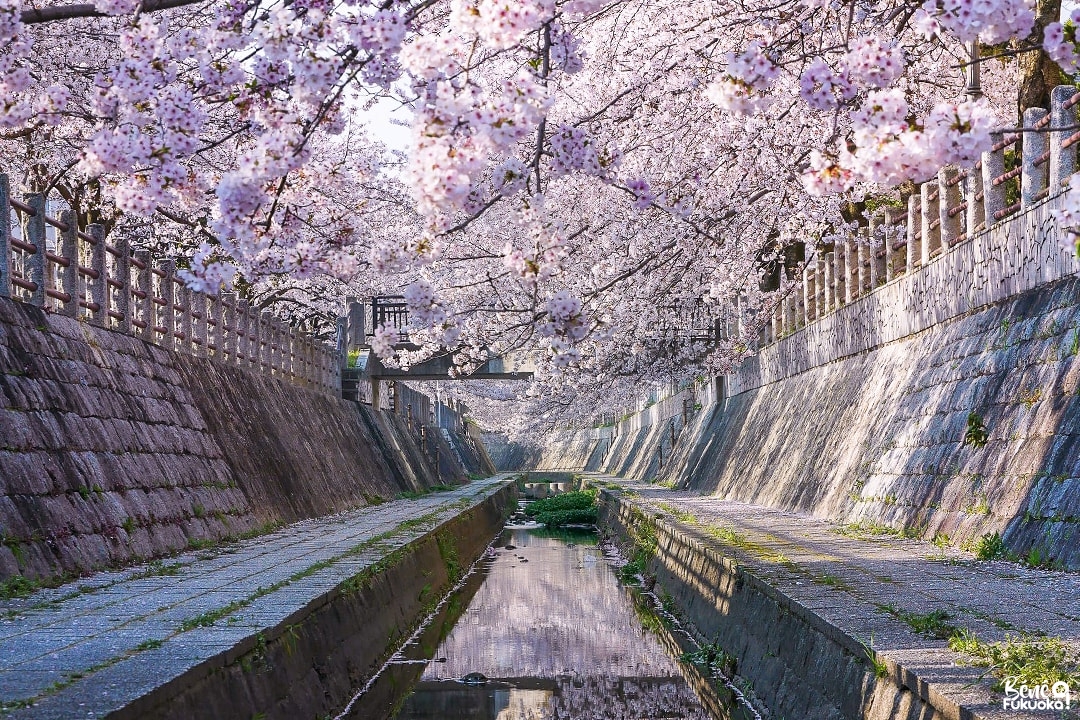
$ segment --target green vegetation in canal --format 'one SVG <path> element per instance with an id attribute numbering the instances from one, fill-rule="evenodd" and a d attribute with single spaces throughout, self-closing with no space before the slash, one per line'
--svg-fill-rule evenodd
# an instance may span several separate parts
<path id="1" fill-rule="evenodd" d="M 568 525 L 595 524 L 598 518 L 597 493 L 595 489 L 583 491 L 573 491 L 532 502 L 525 509 L 525 514 L 549 528 L 559 527 Z"/>
<path id="2" fill-rule="evenodd" d="M 40 588 L 39 583 L 33 579 L 18 575 L 14 575 L 0 583 L 0 599 L 5 600 L 27 597 Z"/>
<path id="3" fill-rule="evenodd" d="M 823 574 L 812 578 L 814 583 L 822 585 L 836 589 L 850 592 L 852 588 L 840 578 L 831 574 Z"/>
<path id="4" fill-rule="evenodd" d="M 727 652 L 714 642 L 700 645 L 697 651 L 684 653 L 680 658 L 685 662 L 708 668 L 723 675 L 724 677 L 731 678 L 735 676 L 737 669 L 737 660 L 735 656 Z"/>
<path id="5" fill-rule="evenodd" d="M 619 579 L 625 584 L 631 584 L 637 582 L 639 578 L 646 578 L 648 562 L 654 557 L 658 546 L 658 542 L 654 520 L 646 515 L 636 508 L 631 508 L 632 521 L 628 526 L 631 544 L 629 561 L 619 569 Z"/>
<path id="6" fill-rule="evenodd" d="M 1060 637 L 1039 637 L 1028 634 L 1009 635 L 1002 642 L 986 642 L 967 630 L 962 630 L 949 639 L 949 648 L 974 658 L 972 664 L 977 667 L 987 667 L 998 680 L 994 689 L 1002 691 L 1005 678 L 1015 678 L 1016 683 L 1031 687 L 1063 681 L 1074 687 L 1080 686 L 1080 659 Z"/>
<path id="7" fill-rule="evenodd" d="M 530 529 L 530 535 L 540 538 L 560 540 L 564 542 L 580 545 L 595 546 L 600 542 L 595 528 L 569 527 L 544 528 Z"/>

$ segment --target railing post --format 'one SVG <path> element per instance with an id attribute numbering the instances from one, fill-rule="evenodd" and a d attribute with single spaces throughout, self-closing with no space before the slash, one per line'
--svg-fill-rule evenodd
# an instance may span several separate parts
<path id="1" fill-rule="evenodd" d="M 232 365 L 237 364 L 238 342 L 239 337 L 238 331 L 236 305 L 237 299 L 235 293 L 221 293 L 221 305 L 223 309 L 222 322 L 218 336 L 218 350 L 223 359 L 227 358 Z"/>
<path id="2" fill-rule="evenodd" d="M 287 335 L 284 324 L 281 319 L 275 318 L 274 326 L 275 334 L 275 342 L 276 348 L 275 352 L 276 360 L 276 365 L 279 376 L 287 379 L 288 371 L 288 356 L 285 342 Z"/>
<path id="3" fill-rule="evenodd" d="M 851 239 L 838 241 L 833 247 L 833 280 L 836 284 L 835 296 L 837 309 L 842 304 L 851 302 L 852 292 L 855 288 L 851 286 L 850 277 L 851 270 L 854 266 L 851 262 Z"/>
<path id="4" fill-rule="evenodd" d="M 908 197 L 907 224 L 907 236 L 904 273 L 910 273 L 915 266 L 918 258 L 919 245 L 926 241 L 921 235 L 921 223 L 920 194 L 914 193 Z"/>
<path id="5" fill-rule="evenodd" d="M 317 378 L 317 384 L 319 389 L 323 389 L 328 385 L 327 372 L 327 354 L 326 349 L 321 342 L 316 345 L 316 358 L 318 371 Z"/>
<path id="6" fill-rule="evenodd" d="M 834 255 L 835 251 L 824 253 L 824 314 L 831 312 L 834 307 L 834 298 L 835 294 L 834 281 Z"/>
<path id="7" fill-rule="evenodd" d="M 303 380 L 303 357 L 300 353 L 300 340 L 296 334 L 296 328 L 289 324 L 288 331 L 288 346 L 289 364 L 293 369 L 293 380 L 296 382 Z"/>
<path id="8" fill-rule="evenodd" d="M 224 359 L 225 347 L 225 339 L 223 315 L 223 306 L 220 293 L 217 295 L 208 296 L 208 322 L 213 325 L 213 354 L 216 360 L 221 361 Z"/>
<path id="9" fill-rule="evenodd" d="M 365 330 L 366 326 L 365 317 L 366 306 L 355 297 L 347 297 L 346 301 L 348 317 L 348 349 L 352 349 L 365 344 Z"/>
<path id="10" fill-rule="evenodd" d="M 261 367 L 266 373 L 271 374 L 273 369 L 272 364 L 273 340 L 271 332 L 272 324 L 272 316 L 269 311 L 263 310 L 258 312 L 259 318 L 259 322 L 258 326 L 260 350 L 259 358 Z"/>
<path id="11" fill-rule="evenodd" d="M 248 311 L 248 357 L 249 367 L 256 370 L 262 370 L 262 348 L 260 324 L 260 313 L 257 307 L 249 306 Z"/>
<path id="12" fill-rule="evenodd" d="M 962 203 L 961 191 L 959 183 L 959 169 L 954 166 L 947 166 L 940 169 L 938 175 L 939 199 L 939 214 L 941 247 L 943 252 L 947 250 L 958 242 L 963 232 L 962 222 L 963 216 L 958 213 L 950 215 L 950 209 L 958 206 Z"/>
<path id="13" fill-rule="evenodd" d="M 861 294 L 861 286 L 859 280 L 862 271 L 859 265 L 859 245 L 855 238 L 844 241 L 845 304 L 849 304 Z"/>
<path id="14" fill-rule="evenodd" d="M 118 254 L 116 261 L 117 282 L 121 285 L 118 289 L 116 308 L 117 312 L 121 317 L 118 321 L 118 330 L 129 334 L 132 330 L 132 318 L 131 307 L 132 291 L 131 282 L 130 245 L 127 237 L 120 233 L 115 246 Z"/>
<path id="15" fill-rule="evenodd" d="M 1076 170 L 1076 150 L 1074 146 L 1063 148 L 1063 141 L 1075 132 L 1078 119 L 1077 106 L 1065 109 L 1063 105 L 1077 93 L 1077 88 L 1070 85 L 1061 85 L 1054 88 L 1051 93 L 1051 119 L 1050 126 L 1052 130 L 1049 137 L 1050 151 L 1050 194 L 1056 193 L 1067 183 L 1070 177 Z M 1073 128 L 1068 130 L 1056 130 L 1056 128 Z"/>
<path id="16" fill-rule="evenodd" d="M 180 328 L 179 333 L 183 336 L 180 340 L 180 348 L 186 352 L 191 353 L 193 348 L 193 318 L 192 314 L 193 306 L 192 298 L 193 294 L 191 289 L 185 284 L 180 284 L 178 298 L 179 296 L 180 305 L 179 324 Z"/>
<path id="17" fill-rule="evenodd" d="M 857 231 L 850 247 L 851 253 L 851 261 L 854 265 L 852 269 L 852 300 L 861 297 L 866 293 L 867 270 L 866 266 L 868 245 L 869 241 L 868 226 L 860 226 Z"/>
<path id="18" fill-rule="evenodd" d="M 982 152 L 982 181 L 984 197 L 983 204 L 985 228 L 988 228 L 996 222 L 996 214 L 1004 210 L 1006 195 L 1004 183 L 995 185 L 993 180 L 1005 174 L 1005 161 L 1004 150 Z M 991 133 L 991 139 L 996 145 L 1004 140 L 1004 133 Z"/>
<path id="19" fill-rule="evenodd" d="M 817 265 L 814 278 L 815 292 L 815 320 L 822 318 L 826 311 L 828 290 L 827 292 L 828 278 L 824 269 L 828 264 L 827 254 L 823 249 L 819 249 L 817 256 Z"/>
<path id="20" fill-rule="evenodd" d="M 282 361 L 284 377 L 291 381 L 295 381 L 295 372 L 292 341 L 292 327 L 287 323 L 282 321 L 281 330 Z"/>
<path id="21" fill-rule="evenodd" d="M 194 354 L 204 357 L 208 356 L 208 332 L 206 297 L 202 292 L 192 290 L 189 295 L 191 302 L 191 313 L 193 328 L 193 341 L 192 350 Z"/>
<path id="22" fill-rule="evenodd" d="M 926 265 L 930 259 L 932 251 L 940 246 L 940 226 L 933 229 L 934 221 L 940 222 L 939 214 L 940 196 L 937 192 L 936 183 L 926 182 L 920 187 L 921 197 L 921 206 L 920 219 L 922 236 L 920 261 L 922 265 Z"/>
<path id="23" fill-rule="evenodd" d="M 307 381 L 307 370 L 305 350 L 306 346 L 306 336 L 302 329 L 293 328 L 291 332 L 291 339 L 293 356 L 294 374 L 299 385 L 306 385 Z"/>
<path id="24" fill-rule="evenodd" d="M 252 354 L 251 329 L 251 311 L 247 299 L 238 299 L 236 304 L 237 328 L 237 366 L 242 367 L 250 367 Z"/>
<path id="25" fill-rule="evenodd" d="M 300 378 L 304 385 L 310 387 L 312 383 L 312 371 L 309 352 L 310 338 L 302 329 L 298 338 L 298 352 L 300 368 Z"/>
<path id="26" fill-rule="evenodd" d="M 0 297 L 10 297 L 11 290 L 10 281 L 10 261 L 11 222 L 10 187 L 7 175 L 0 173 Z"/>
<path id="27" fill-rule="evenodd" d="M 109 291 L 104 228 L 99 224 L 91 224 L 86 228 L 89 235 L 94 238 L 94 243 L 91 249 L 91 268 L 95 275 L 91 280 L 90 290 L 91 302 L 98 308 L 91 313 L 91 323 L 108 328 L 110 326 L 109 309 Z"/>
<path id="28" fill-rule="evenodd" d="M 140 334 L 141 338 L 152 343 L 156 338 L 155 332 L 156 318 L 152 280 L 153 276 L 150 251 L 146 249 L 139 249 L 134 252 L 134 256 L 143 266 L 138 273 L 138 289 L 143 295 L 139 302 L 141 320 L 145 323 L 145 327 L 141 329 Z"/>
<path id="29" fill-rule="evenodd" d="M 24 213 L 23 220 L 23 236 L 25 241 L 35 245 L 36 251 L 27 260 L 27 279 L 36 285 L 36 289 L 31 293 L 30 300 L 31 304 L 39 307 L 44 306 L 46 298 L 46 284 L 45 280 L 46 258 L 46 236 L 45 219 L 46 205 L 44 196 L 40 193 L 24 194 L 24 202 L 32 208 L 34 212 L 32 216 Z"/>
<path id="30" fill-rule="evenodd" d="M 253 367 L 252 361 L 254 346 L 252 335 L 254 328 L 251 308 L 247 300 L 241 298 L 238 302 L 237 321 L 240 333 L 238 337 L 238 355 L 243 357 L 237 365 L 247 368 Z"/>
<path id="31" fill-rule="evenodd" d="M 162 345 L 170 350 L 174 350 L 176 346 L 176 296 L 174 279 L 175 273 L 175 260 L 170 258 L 159 261 L 158 266 L 162 275 L 159 279 L 159 290 L 163 301 L 162 310 Z"/>
<path id="32" fill-rule="evenodd" d="M 883 283 L 884 270 L 889 260 L 889 246 L 886 231 L 887 209 L 883 209 L 881 213 L 870 218 L 867 231 L 869 266 L 869 286 L 871 290 Z"/>
<path id="33" fill-rule="evenodd" d="M 81 295 L 79 291 L 79 259 L 77 233 L 77 216 L 70 208 L 61 212 L 60 221 L 65 227 L 60 233 L 61 245 L 59 254 L 68 261 L 68 265 L 61 270 L 61 291 L 69 296 L 69 300 L 61 305 L 61 313 L 69 317 L 78 317 Z"/>
<path id="34" fill-rule="evenodd" d="M 280 377 L 286 377 L 286 357 L 284 341 L 285 333 L 283 324 L 280 319 L 275 317 L 273 326 L 274 340 L 274 363 L 277 375 Z"/>
<path id="35" fill-rule="evenodd" d="M 811 323 L 811 306 L 813 299 L 811 288 L 810 266 L 808 265 L 803 269 L 802 280 L 803 304 L 803 323 L 805 327 Z"/>
<path id="36" fill-rule="evenodd" d="M 1047 134 L 1039 131 L 1024 131 L 1022 142 L 1021 206 L 1024 211 L 1038 202 L 1039 194 L 1046 188 L 1046 169 L 1036 164 L 1037 160 L 1047 151 Z M 1028 108 L 1023 115 L 1023 127 L 1032 128 L 1046 116 L 1048 111 L 1042 108 Z"/>
<path id="37" fill-rule="evenodd" d="M 964 181 L 965 192 L 967 207 L 965 215 L 966 223 L 966 235 L 970 240 L 979 230 L 980 224 L 984 222 L 985 213 L 984 204 L 985 196 L 981 166 L 969 170 Z"/>
<path id="38" fill-rule="evenodd" d="M 343 369 L 347 367 L 348 361 L 348 317 L 338 317 L 336 325 L 337 352 L 338 358 L 338 366 Z"/>

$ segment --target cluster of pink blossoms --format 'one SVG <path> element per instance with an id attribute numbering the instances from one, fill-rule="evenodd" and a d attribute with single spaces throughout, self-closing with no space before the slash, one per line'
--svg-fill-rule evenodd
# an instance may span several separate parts
<path id="1" fill-rule="evenodd" d="M 966 43 L 978 39 L 984 44 L 995 45 L 1015 37 L 1024 38 L 1031 33 L 1035 18 L 1032 0 L 926 0 L 913 19 L 913 26 L 927 36 L 934 36 L 946 31 Z"/>
<path id="2" fill-rule="evenodd" d="M 27 92 L 33 83 L 33 78 L 29 68 L 19 61 L 19 57 L 29 55 L 33 46 L 32 41 L 24 36 L 20 15 L 22 9 L 20 0 L 0 0 L 0 46 L 4 52 L 0 54 L 0 128 L 11 128 L 20 126 L 34 119 L 48 125 L 56 125 L 60 123 L 70 95 L 68 88 L 58 84 L 50 86 L 35 97 Z"/>
<path id="3" fill-rule="evenodd" d="M 394 356 L 394 345 L 399 342 L 400 336 L 398 330 L 391 326 L 386 324 L 381 324 L 375 329 L 370 343 L 371 351 L 381 358 L 390 358 Z"/>
<path id="4" fill-rule="evenodd" d="M 431 80 L 424 89 L 422 104 L 415 109 L 415 124 L 419 131 L 409 164 L 409 176 L 420 211 L 431 217 L 449 216 L 465 206 L 481 173 L 486 170 L 490 155 L 504 153 L 535 130 L 549 103 L 544 87 L 528 74 L 521 74 L 502 83 L 499 92 L 489 94 L 471 83 L 460 87 L 450 80 Z"/>
<path id="5" fill-rule="evenodd" d="M 1052 59 L 1067 73 L 1074 74 L 1080 71 L 1080 55 L 1076 36 L 1077 24 L 1080 20 L 1080 9 L 1074 9 L 1070 16 L 1070 20 L 1065 24 L 1058 22 L 1048 24 L 1044 31 L 1043 48 Z"/>
<path id="6" fill-rule="evenodd" d="M 477 35 L 490 47 L 497 50 L 503 50 L 514 47 L 525 33 L 536 28 L 555 13 L 555 0 L 516 0 L 512 2 L 505 0 L 453 0 L 451 7 L 451 24 L 460 31 Z"/>
<path id="7" fill-rule="evenodd" d="M 779 68 L 757 40 L 748 45 L 746 50 L 739 54 L 731 53 L 726 54 L 726 73 L 709 84 L 705 92 L 705 97 L 723 110 L 736 115 L 750 115 L 764 108 L 767 103 L 765 93 L 779 75 Z"/>
<path id="8" fill-rule="evenodd" d="M 923 121 L 922 125 L 908 123 L 909 108 L 902 92 L 894 89 L 873 92 L 868 95 L 861 109 L 852 115 L 854 152 L 844 148 L 837 159 L 830 160 L 820 153 L 812 159 L 810 171 L 803 177 L 808 193 L 822 194 L 849 189 L 857 180 L 890 185 L 909 179 L 923 181 L 934 175 L 941 166 L 951 164 L 970 168 L 979 159 L 980 153 L 990 145 L 990 133 L 996 123 L 996 114 L 985 100 L 956 103 L 939 103 Z"/>
<path id="9" fill-rule="evenodd" d="M 577 173 L 599 177 L 605 175 L 610 167 L 618 161 L 618 155 L 598 146 L 597 142 L 584 130 L 578 127 L 562 126 L 554 131 L 549 139 L 552 158 L 551 168 L 554 178 Z"/>
<path id="10" fill-rule="evenodd" d="M 550 279 L 558 273 L 567 254 L 565 238 L 559 228 L 554 227 L 543 219 L 543 198 L 535 196 L 527 207 L 522 208 L 515 213 L 513 220 L 519 231 L 525 235 L 526 241 L 522 247 L 517 247 L 512 241 L 507 242 L 503 250 L 503 263 L 529 288 L 535 287 L 537 283 Z"/>
<path id="11" fill-rule="evenodd" d="M 580 360 L 580 352 L 575 345 L 587 336 L 589 331 L 588 322 L 584 314 L 581 301 L 565 290 L 561 290 L 548 300 L 545 306 L 547 319 L 538 328 L 539 334 L 546 339 L 552 353 L 551 362 L 556 369 L 564 369 Z"/>
<path id="12" fill-rule="evenodd" d="M 902 49 L 891 42 L 885 42 L 875 36 L 863 36 L 852 41 L 850 49 L 840 61 L 841 70 L 836 70 L 822 58 L 815 58 L 800 76 L 800 97 L 811 107 L 818 110 L 831 110 L 849 102 L 855 98 L 859 88 L 885 88 L 892 84 L 904 71 L 904 55 Z"/>

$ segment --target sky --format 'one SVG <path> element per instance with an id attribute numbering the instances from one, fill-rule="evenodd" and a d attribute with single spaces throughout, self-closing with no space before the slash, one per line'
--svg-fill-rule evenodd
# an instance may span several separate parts
<path id="1" fill-rule="evenodd" d="M 375 106 L 367 110 L 356 109 L 356 116 L 367 125 L 373 138 L 380 140 L 389 148 L 406 152 L 411 149 L 410 130 L 408 125 L 411 121 L 411 114 L 410 110 L 389 99 L 381 99 Z M 404 122 L 405 126 L 394 123 Z"/>

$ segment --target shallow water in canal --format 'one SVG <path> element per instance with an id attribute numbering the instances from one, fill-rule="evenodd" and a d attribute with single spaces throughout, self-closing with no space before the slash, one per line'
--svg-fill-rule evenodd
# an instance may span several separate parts
<path id="1" fill-rule="evenodd" d="M 343 718 L 414 720 L 583 720 L 685 718 L 751 718 L 723 686 L 718 689 L 694 666 L 677 658 L 688 647 L 657 622 L 655 617 L 617 578 L 615 569 L 599 549 L 594 531 L 550 531 L 537 527 L 509 525 L 497 542 L 495 556 L 483 561 L 438 613 L 426 630 L 388 665 L 378 679 L 357 698 Z M 461 679 L 481 674 L 487 681 L 470 685 Z"/>

